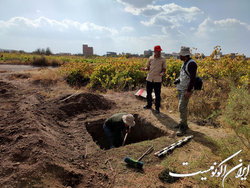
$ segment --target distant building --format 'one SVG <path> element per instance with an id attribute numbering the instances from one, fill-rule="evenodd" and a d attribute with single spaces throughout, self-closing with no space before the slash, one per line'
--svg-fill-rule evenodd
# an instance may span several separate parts
<path id="1" fill-rule="evenodd" d="M 144 57 L 149 57 L 153 55 L 153 51 L 149 49 L 150 50 L 145 50 L 144 53 Z"/>
<path id="2" fill-rule="evenodd" d="M 164 58 L 169 59 L 174 56 L 171 54 L 165 53 Z"/>
<path id="3" fill-rule="evenodd" d="M 89 46 L 84 44 L 83 47 L 83 55 L 88 56 L 92 56 L 93 54 L 93 47 L 87 47 Z"/>
<path id="4" fill-rule="evenodd" d="M 116 56 L 118 54 L 115 52 L 107 52 L 106 55 L 106 56 L 110 57 L 108 56 Z"/>
<path id="5" fill-rule="evenodd" d="M 61 52 L 54 55 L 65 56 L 70 56 L 71 54 L 72 53 L 67 53 Z"/>
<path id="6" fill-rule="evenodd" d="M 172 55 L 175 59 L 179 59 L 180 57 L 179 53 L 173 52 Z"/>
<path id="7" fill-rule="evenodd" d="M 236 58 L 238 55 L 237 53 L 230 53 L 229 55 L 231 58 L 232 59 Z"/>
<path id="8" fill-rule="evenodd" d="M 224 55 L 226 56 L 227 55 L 228 56 L 232 59 L 237 58 L 235 57 L 242 56 L 245 60 L 246 58 L 246 57 L 243 53 L 242 55 L 238 53 L 231 53 L 229 54 Z"/>

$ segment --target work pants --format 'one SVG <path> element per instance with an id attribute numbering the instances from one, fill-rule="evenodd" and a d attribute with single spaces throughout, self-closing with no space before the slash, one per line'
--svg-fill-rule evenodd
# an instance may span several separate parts
<path id="1" fill-rule="evenodd" d="M 178 106 L 178 110 L 180 114 L 180 123 L 183 127 L 187 127 L 188 126 L 187 123 L 188 106 L 189 99 L 186 99 L 185 96 L 186 90 L 178 90 L 178 97 L 179 101 Z"/>
<path id="2" fill-rule="evenodd" d="M 111 131 L 105 124 L 103 125 L 104 131 L 104 132 L 108 141 L 109 145 L 110 148 L 117 147 L 118 147 L 122 146 L 124 135 L 123 137 L 123 132 L 121 131 Z"/>
<path id="3" fill-rule="evenodd" d="M 161 82 L 151 82 L 147 81 L 146 83 L 147 93 L 147 106 L 151 107 L 152 105 L 152 92 L 154 88 L 155 96 L 155 107 L 158 111 L 160 107 L 161 97 Z"/>

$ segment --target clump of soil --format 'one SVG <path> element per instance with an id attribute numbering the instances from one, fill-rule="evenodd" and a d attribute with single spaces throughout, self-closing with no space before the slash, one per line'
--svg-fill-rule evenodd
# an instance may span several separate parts
<path id="1" fill-rule="evenodd" d="M 163 170 L 161 173 L 160 173 L 158 177 L 159 177 L 159 179 L 163 182 L 170 183 L 170 184 L 175 182 L 179 180 L 179 178 L 177 177 L 173 177 L 169 175 L 170 170 L 168 169 Z M 172 171 L 170 172 L 177 173 L 173 171 Z"/>
<path id="2" fill-rule="evenodd" d="M 115 104 L 115 103 L 111 101 L 106 99 L 102 96 L 97 94 L 87 93 L 79 93 L 81 94 L 71 95 L 66 95 L 62 97 L 53 100 L 43 105 L 43 108 L 47 108 L 50 113 L 55 115 L 56 116 L 61 119 L 64 118 L 74 117 L 75 116 L 82 113 L 89 113 L 93 111 L 100 110 L 108 110 L 112 108 Z"/>

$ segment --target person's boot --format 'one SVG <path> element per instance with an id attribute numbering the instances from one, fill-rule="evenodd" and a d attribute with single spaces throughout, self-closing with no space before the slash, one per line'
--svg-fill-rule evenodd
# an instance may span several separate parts
<path id="1" fill-rule="evenodd" d="M 182 126 L 186 127 L 188 130 L 189 128 L 187 124 L 178 123 L 180 124 L 174 125 L 174 128 L 178 129 Z"/>
<path id="2" fill-rule="evenodd" d="M 181 136 L 185 135 L 188 128 L 188 126 L 186 125 L 181 125 L 180 124 L 179 129 L 176 133 L 177 136 Z"/>
<path id="3" fill-rule="evenodd" d="M 157 106 L 155 109 L 155 113 L 158 114 L 160 113 L 160 110 Z"/>
<path id="4" fill-rule="evenodd" d="M 147 109 L 151 109 L 151 106 L 147 105 L 146 105 L 142 108 Z"/>
<path id="5" fill-rule="evenodd" d="M 179 129 L 181 125 L 180 123 L 176 125 L 175 124 L 174 128 Z"/>

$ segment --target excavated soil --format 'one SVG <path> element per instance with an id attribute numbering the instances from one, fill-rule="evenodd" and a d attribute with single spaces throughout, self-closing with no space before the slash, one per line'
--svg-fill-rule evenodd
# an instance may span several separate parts
<path id="1" fill-rule="evenodd" d="M 38 84 L 36 82 L 28 80 L 29 74 L 16 74 L 4 72 L 0 78 L 0 112 L 1 116 L 0 123 L 0 143 L 1 149 L 0 187 L 22 187 L 45 186 L 41 179 L 48 175 L 47 179 L 54 177 L 57 181 L 57 186 L 68 186 L 75 187 L 81 184 L 88 185 L 97 181 L 103 181 L 103 186 L 109 182 L 108 176 L 91 170 L 83 159 L 85 155 L 86 146 L 88 145 L 88 152 L 96 151 L 98 148 L 86 130 L 84 124 L 84 120 L 90 117 L 94 118 L 97 114 L 102 114 L 114 107 L 116 103 L 107 99 L 100 95 L 91 93 L 65 94 L 55 98 L 49 99 L 39 93 L 44 85 Z"/>
<path id="2" fill-rule="evenodd" d="M 126 112 L 134 114 L 136 118 L 137 128 L 131 131 L 126 144 L 128 145 L 145 140 L 151 140 L 163 136 L 174 137 L 175 133 L 173 127 L 178 121 L 164 114 L 156 115 L 154 112 L 141 109 L 145 101 L 135 98 L 134 92 L 128 92 L 118 93 L 114 92 L 101 95 L 87 90 L 74 90 L 65 85 L 47 82 L 35 81 L 31 79 L 30 72 L 21 72 L 15 73 L 7 71 L 0 71 L 0 156 L 1 160 L 0 177 L 0 187 L 99 187 L 115 187 L 113 174 L 111 170 L 97 170 L 97 167 L 102 167 L 107 163 L 106 159 L 111 156 L 115 150 L 109 150 L 105 144 L 102 124 L 105 119 L 114 113 L 119 112 Z M 204 140 L 200 133 L 192 133 L 197 135 L 196 142 L 202 142 Z M 209 147 L 214 148 L 210 143 L 205 143 Z"/>

